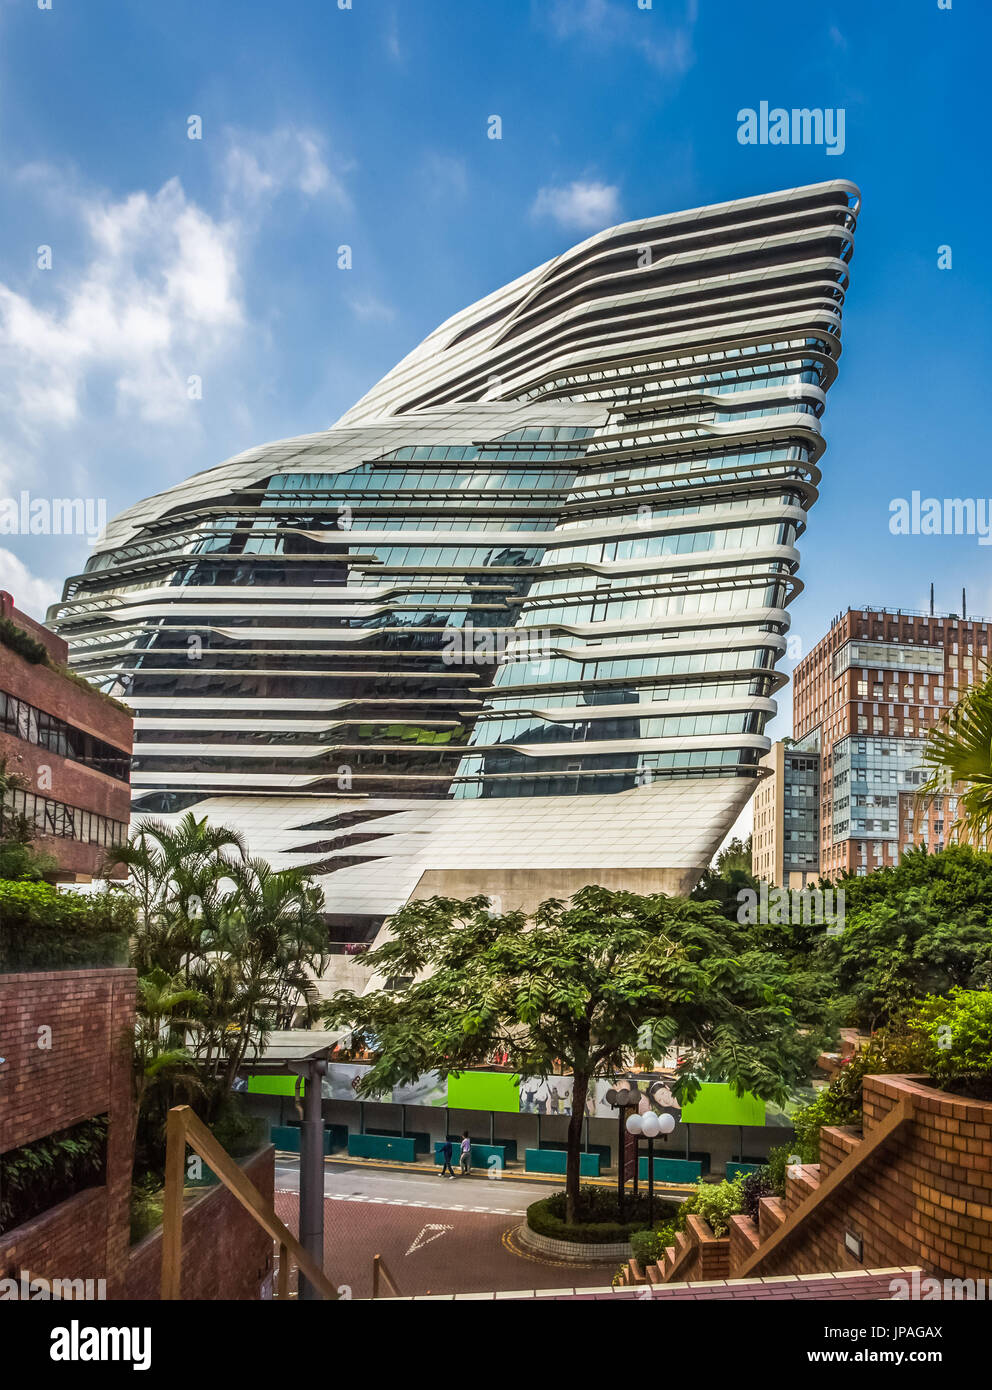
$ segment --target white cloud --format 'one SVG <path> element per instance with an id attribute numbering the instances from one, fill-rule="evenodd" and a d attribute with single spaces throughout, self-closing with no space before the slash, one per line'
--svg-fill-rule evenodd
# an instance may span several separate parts
<path id="1" fill-rule="evenodd" d="M 392 306 L 372 294 L 349 296 L 348 303 L 355 316 L 362 321 L 383 322 L 391 322 L 395 316 L 395 311 Z"/>
<path id="2" fill-rule="evenodd" d="M 346 161 L 337 161 L 335 170 L 326 156 L 323 138 L 313 131 L 289 127 L 281 127 L 265 135 L 234 129 L 226 131 L 227 146 L 223 170 L 230 198 L 251 203 L 273 198 L 286 191 L 294 191 L 310 198 L 325 196 L 341 207 L 350 207 L 350 199 L 342 177 L 352 166 Z"/>
<path id="3" fill-rule="evenodd" d="M 39 620 L 43 620 L 49 605 L 61 597 L 61 589 L 48 581 L 34 577 L 21 560 L 5 548 L 0 548 L 0 590 L 5 590 L 12 595 L 17 608 Z"/>
<path id="4" fill-rule="evenodd" d="M 551 216 L 563 227 L 597 230 L 614 224 L 619 220 L 619 195 L 617 186 L 593 181 L 574 181 L 566 186 L 547 186 L 540 189 L 531 208 L 534 216 Z"/>
<path id="5" fill-rule="evenodd" d="M 615 0 L 554 0 L 549 8 L 538 7 L 539 22 L 546 21 L 553 35 L 561 41 L 577 40 L 595 43 L 600 50 L 612 45 L 624 45 L 640 53 L 659 73 L 672 78 L 683 75 L 694 63 L 693 32 L 698 16 L 698 0 L 686 0 L 681 21 L 670 22 L 675 4 L 668 3 L 665 20 L 652 8 L 643 10 L 634 7 L 633 2 L 619 3 Z"/>
<path id="6" fill-rule="evenodd" d="M 555 0 L 547 14 L 553 31 L 559 38 L 569 38 L 578 33 L 592 34 L 602 38 L 615 13 L 607 0 Z"/>
<path id="7" fill-rule="evenodd" d="M 79 274 L 54 281 L 52 298 L 43 307 L 7 285 L 0 284 L 0 369 L 14 407 L 12 414 L 28 440 L 50 425 L 68 426 L 78 419 L 86 387 L 96 380 L 113 381 L 118 411 L 152 423 L 180 417 L 189 408 L 185 385 L 188 375 L 202 373 L 244 322 L 234 226 L 212 218 L 188 200 L 177 178 L 170 180 L 156 193 L 137 192 L 117 202 L 79 199 L 75 208 L 89 239 L 88 258 Z"/>

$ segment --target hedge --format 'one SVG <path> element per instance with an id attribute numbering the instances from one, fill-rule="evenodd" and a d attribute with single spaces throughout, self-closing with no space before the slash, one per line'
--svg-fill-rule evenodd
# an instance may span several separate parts
<path id="1" fill-rule="evenodd" d="M 107 892 L 89 895 L 72 892 L 61 893 L 45 882 L 0 880 L 0 973 L 89 968 L 126 964 L 128 937 L 134 922 L 135 906 L 122 894 Z"/>
<path id="2" fill-rule="evenodd" d="M 631 1196 L 625 1202 L 625 1215 L 633 1218 L 620 1223 L 615 1192 L 606 1189 L 585 1187 L 580 1189 L 577 1211 L 578 1221 L 572 1224 L 565 1222 L 565 1193 L 560 1191 L 527 1207 L 527 1225 L 536 1233 L 549 1238 L 580 1244 L 606 1244 L 628 1241 L 634 1233 L 648 1226 L 647 1196 L 641 1193 L 636 1200 Z"/>

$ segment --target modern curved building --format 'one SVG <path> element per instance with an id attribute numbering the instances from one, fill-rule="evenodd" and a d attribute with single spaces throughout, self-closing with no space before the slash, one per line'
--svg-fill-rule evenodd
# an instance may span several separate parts
<path id="1" fill-rule="evenodd" d="M 589 881 L 643 891 L 688 889 L 753 792 L 777 691 L 806 515 L 818 492 L 823 403 L 839 367 L 841 318 L 860 196 L 841 180 L 620 225 L 594 236 L 447 320 L 329 430 L 254 448 L 120 514 L 82 574 L 70 578 L 48 621 L 71 645 L 73 666 L 136 711 L 134 812 L 173 815 L 187 808 L 244 829 L 254 850 L 281 864 L 312 864 L 323 879 L 330 921 L 340 939 L 368 940 L 388 914 L 412 896 L 488 892 L 508 908 L 571 892 Z"/>

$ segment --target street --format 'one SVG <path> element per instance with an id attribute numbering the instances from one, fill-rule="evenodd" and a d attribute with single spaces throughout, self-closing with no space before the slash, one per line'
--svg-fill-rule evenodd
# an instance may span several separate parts
<path id="1" fill-rule="evenodd" d="M 587 1266 L 539 1261 L 514 1249 L 510 1232 L 521 1223 L 528 1204 L 555 1191 L 555 1186 L 489 1178 L 485 1173 L 452 1180 L 433 1175 L 334 1163 L 325 1165 L 325 1269 L 331 1279 L 353 1299 L 371 1297 L 373 1256 L 379 1254 L 403 1295 L 592 1287 L 608 1286 L 615 1270 L 612 1264 Z M 282 1220 L 296 1233 L 299 1163 L 281 1157 L 276 1170 L 276 1210 Z"/>

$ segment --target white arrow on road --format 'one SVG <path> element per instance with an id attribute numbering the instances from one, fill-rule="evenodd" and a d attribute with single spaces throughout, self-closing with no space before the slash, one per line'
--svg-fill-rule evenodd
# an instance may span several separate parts
<path id="1" fill-rule="evenodd" d="M 452 1230 L 454 1226 L 431 1223 L 424 1226 L 418 1234 L 407 1251 L 405 1252 L 407 1256 L 422 1248 L 448 1231 Z"/>

